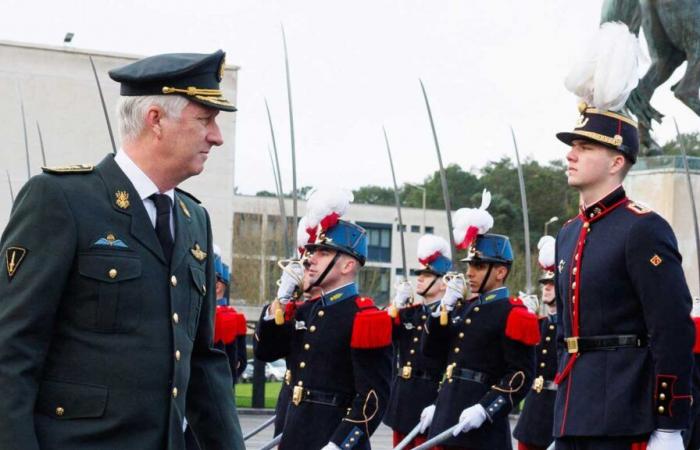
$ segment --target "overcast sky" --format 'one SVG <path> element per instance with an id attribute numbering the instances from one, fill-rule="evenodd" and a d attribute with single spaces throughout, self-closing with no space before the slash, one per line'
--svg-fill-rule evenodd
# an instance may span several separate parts
<path id="1" fill-rule="evenodd" d="M 487 161 L 514 154 L 509 125 L 515 129 L 521 154 L 543 162 L 563 158 L 566 148 L 553 137 L 555 132 L 572 128 L 577 116 L 576 98 L 562 86 L 574 54 L 598 27 L 601 1 L 511 1 L 317 0 L 236 0 L 232 1 L 132 0 L 66 0 L 54 1 L 4 0 L 0 24 L 0 39 L 60 45 L 67 30 L 75 33 L 73 47 L 146 55 L 178 51 L 209 52 L 222 47 L 227 53 L 227 62 L 240 66 L 236 142 L 236 184 L 242 194 L 274 189 L 267 149 L 271 141 L 263 100 L 269 101 L 281 153 L 285 190 L 291 189 L 290 137 L 280 23 L 286 31 L 291 67 L 299 185 L 337 185 L 352 188 L 367 184 L 390 185 L 391 181 L 381 128 L 387 126 L 399 182 L 419 182 L 438 167 L 432 137 L 418 80 L 423 79 L 429 95 L 445 163 L 457 163 L 468 169 L 482 167 Z M 667 88 L 682 76 L 685 65 L 655 94 L 652 103 L 669 117 L 675 116 L 683 130 L 700 130 L 700 119 L 674 98 Z M 656 129 L 656 138 L 661 144 L 675 136 L 672 119 Z"/>

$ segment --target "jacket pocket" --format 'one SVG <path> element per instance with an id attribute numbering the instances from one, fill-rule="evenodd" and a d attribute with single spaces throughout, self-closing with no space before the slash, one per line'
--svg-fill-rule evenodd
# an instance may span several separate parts
<path id="1" fill-rule="evenodd" d="M 190 306 L 188 328 L 188 333 L 190 338 L 194 339 L 196 335 L 197 331 L 202 302 L 206 295 L 206 277 L 204 271 L 191 265 L 189 267 L 193 285 L 190 295 Z"/>
<path id="2" fill-rule="evenodd" d="M 83 384 L 51 380 L 43 380 L 40 385 L 35 408 L 35 412 L 61 420 L 102 417 L 106 408 L 108 393 L 108 389 L 103 386 Z"/>
<path id="3" fill-rule="evenodd" d="M 74 318 L 77 325 L 94 331 L 108 333 L 133 331 L 139 324 L 142 305 L 142 284 L 141 279 L 142 271 L 141 260 L 136 256 L 117 254 L 104 254 L 84 253 L 79 255 L 79 263 L 80 283 L 84 288 L 78 290 Z"/>

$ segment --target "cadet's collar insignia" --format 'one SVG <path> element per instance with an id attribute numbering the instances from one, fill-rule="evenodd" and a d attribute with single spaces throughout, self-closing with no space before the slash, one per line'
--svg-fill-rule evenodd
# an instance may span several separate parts
<path id="1" fill-rule="evenodd" d="M 505 287 L 501 287 L 488 292 L 481 297 L 481 302 L 485 303 L 497 300 L 505 299 L 509 297 L 509 290 Z"/>
<path id="2" fill-rule="evenodd" d="M 566 263 L 564 259 L 561 259 L 558 265 L 558 270 L 560 274 L 561 274 L 564 268 Z"/>
<path id="3" fill-rule="evenodd" d="M 10 280 L 14 277 L 20 265 L 23 261 L 27 253 L 27 249 L 26 248 L 14 246 L 15 247 L 9 247 L 6 251 L 6 265 L 8 276 Z"/>
<path id="4" fill-rule="evenodd" d="M 187 207 L 184 202 L 180 199 L 178 199 L 178 202 L 180 207 L 185 215 L 186 216 L 190 219 L 191 215 Z"/>
<path id="5" fill-rule="evenodd" d="M 633 201 L 630 200 L 627 205 L 627 208 L 634 213 L 638 215 L 642 215 L 647 214 L 651 212 L 651 209 L 647 206 L 639 202 Z"/>
<path id="6" fill-rule="evenodd" d="M 99 239 L 92 244 L 95 245 L 115 247 L 124 248 L 129 248 L 122 240 L 116 238 L 113 233 L 109 233 L 104 237 Z"/>
<path id="7" fill-rule="evenodd" d="M 119 190 L 115 192 L 115 203 L 119 208 L 124 209 L 128 209 L 130 205 L 129 197 L 129 193 L 126 191 L 123 191 Z"/>
<path id="8" fill-rule="evenodd" d="M 660 265 L 663 261 L 663 260 L 658 254 L 654 254 L 650 261 L 651 264 L 656 267 Z"/>
<path id="9" fill-rule="evenodd" d="M 322 296 L 324 306 L 329 305 L 337 304 L 347 299 L 357 295 L 358 293 L 357 285 L 354 283 L 350 283 L 346 285 L 327 293 Z"/>
<path id="10" fill-rule="evenodd" d="M 592 205 L 583 208 L 582 213 L 586 219 L 592 219 L 622 204 L 626 199 L 626 194 L 623 187 L 619 186 L 605 197 Z"/>
<path id="11" fill-rule="evenodd" d="M 200 262 L 201 262 L 207 257 L 207 253 L 203 251 L 198 243 L 195 243 L 194 247 L 190 250 L 190 251 L 194 257 L 196 259 Z"/>
<path id="12" fill-rule="evenodd" d="M 329 301 L 332 302 L 333 302 L 343 297 L 343 293 L 341 292 L 337 292 L 339 293 L 333 294 L 333 295 L 329 297 Z"/>

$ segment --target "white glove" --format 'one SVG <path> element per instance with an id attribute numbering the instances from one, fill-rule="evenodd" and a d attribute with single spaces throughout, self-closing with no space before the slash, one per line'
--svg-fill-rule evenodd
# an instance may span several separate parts
<path id="1" fill-rule="evenodd" d="M 691 317 L 700 317 L 700 297 L 694 297 L 693 300 L 691 313 Z"/>
<path id="2" fill-rule="evenodd" d="M 537 315 L 539 307 L 539 301 L 536 295 L 532 294 L 527 294 L 523 292 L 519 292 L 519 297 L 527 308 L 533 314 Z"/>
<path id="3" fill-rule="evenodd" d="M 447 310 L 450 311 L 455 308 L 454 307 L 458 300 L 463 298 L 465 289 L 465 280 L 463 276 L 459 275 L 460 276 L 454 276 L 448 279 L 446 286 L 446 290 L 444 295 L 441 301 L 441 305 L 446 306 Z"/>
<path id="4" fill-rule="evenodd" d="M 651 435 L 647 445 L 647 450 L 683 450 L 684 446 L 680 430 L 660 430 L 656 429 Z"/>
<path id="5" fill-rule="evenodd" d="M 485 409 L 480 404 L 476 404 L 463 410 L 460 416 L 458 425 L 453 432 L 453 436 L 456 436 L 463 432 L 467 432 L 480 427 L 485 421 L 487 417 Z"/>
<path id="6" fill-rule="evenodd" d="M 283 272 L 278 283 L 277 298 L 283 305 L 289 302 L 296 287 L 300 285 L 304 275 L 304 268 L 299 261 L 291 261 L 284 267 Z"/>
<path id="7" fill-rule="evenodd" d="M 342 450 L 334 443 L 330 442 L 324 446 L 321 450 Z"/>
<path id="8" fill-rule="evenodd" d="M 425 433 L 430 426 L 432 422 L 435 411 L 435 405 L 430 405 L 425 407 L 421 413 L 419 424 L 420 426 L 420 432 L 421 434 Z"/>
<path id="9" fill-rule="evenodd" d="M 409 281 L 403 281 L 398 283 L 396 287 L 396 292 L 395 296 L 393 300 L 393 304 L 396 309 L 401 309 L 405 308 L 409 300 L 412 296 L 413 292 L 413 288 Z"/>

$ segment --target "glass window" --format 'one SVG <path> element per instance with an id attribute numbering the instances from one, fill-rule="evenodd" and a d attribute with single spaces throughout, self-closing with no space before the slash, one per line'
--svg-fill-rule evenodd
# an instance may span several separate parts
<path id="1" fill-rule="evenodd" d="M 419 233 L 420 231 L 420 226 L 416 225 L 411 225 L 411 232 L 415 233 Z"/>
<path id="2" fill-rule="evenodd" d="M 391 253 L 392 225 L 389 224 L 358 222 L 358 225 L 362 226 L 368 233 L 368 260 L 378 262 L 391 262 Z"/>
<path id="3" fill-rule="evenodd" d="M 433 234 L 434 232 L 434 227 L 432 226 L 426 226 L 424 232 L 427 234 Z"/>

